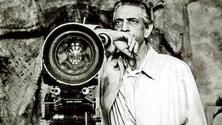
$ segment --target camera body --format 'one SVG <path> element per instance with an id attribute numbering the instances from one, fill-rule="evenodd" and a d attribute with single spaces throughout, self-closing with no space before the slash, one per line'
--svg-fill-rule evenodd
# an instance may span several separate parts
<path id="1" fill-rule="evenodd" d="M 70 86 L 55 86 L 51 87 L 49 92 L 45 95 L 44 104 L 44 119 L 51 122 L 50 123 L 50 124 L 55 125 L 94 125 L 97 123 L 95 122 L 100 122 L 100 118 L 96 112 L 96 96 L 95 98 L 96 85 L 89 85 L 85 86 L 76 87 Z"/>
<path id="2" fill-rule="evenodd" d="M 95 28 L 100 28 L 95 25 L 90 25 L 75 23 L 66 23 L 57 27 L 52 31 L 49 34 L 46 38 L 42 50 L 43 55 L 42 64 L 42 72 L 43 86 L 47 86 L 42 91 L 43 98 L 41 105 L 42 119 L 48 121 L 50 125 L 94 125 L 101 120 L 98 111 L 98 87 L 98 81 L 97 77 L 98 73 L 102 66 L 105 53 L 104 46 L 110 44 L 111 40 L 107 35 L 102 34 L 98 35 L 94 32 Z"/>

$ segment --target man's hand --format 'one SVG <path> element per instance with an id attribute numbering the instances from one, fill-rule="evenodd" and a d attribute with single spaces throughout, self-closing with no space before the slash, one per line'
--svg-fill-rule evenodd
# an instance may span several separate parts
<path id="1" fill-rule="evenodd" d="M 128 32 L 122 32 L 109 29 L 96 29 L 95 31 L 97 34 L 104 33 L 110 36 L 112 39 L 111 47 L 109 48 L 113 48 L 112 44 L 113 46 L 114 44 L 114 48 L 118 48 L 117 49 L 125 54 L 130 57 L 133 58 L 133 57 L 132 53 L 136 54 L 138 49 L 138 44 Z"/>

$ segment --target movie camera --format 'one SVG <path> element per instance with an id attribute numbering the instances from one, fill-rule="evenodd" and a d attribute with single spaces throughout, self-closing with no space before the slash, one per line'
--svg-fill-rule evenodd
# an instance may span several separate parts
<path id="1" fill-rule="evenodd" d="M 94 125 L 101 120 L 96 113 L 96 103 L 98 99 L 96 97 L 96 87 L 98 84 L 97 77 L 98 73 L 102 66 L 104 58 L 105 48 L 109 45 L 111 41 L 110 37 L 106 34 L 96 34 L 94 31 L 95 29 L 100 27 L 96 25 L 83 24 L 75 23 L 66 23 L 57 27 L 49 33 L 44 42 L 43 49 L 42 48 L 43 56 L 42 62 L 43 66 L 42 77 L 45 84 L 49 86 L 49 91 L 45 94 L 44 98 L 42 114 L 42 118 L 50 122 L 50 125 Z"/>

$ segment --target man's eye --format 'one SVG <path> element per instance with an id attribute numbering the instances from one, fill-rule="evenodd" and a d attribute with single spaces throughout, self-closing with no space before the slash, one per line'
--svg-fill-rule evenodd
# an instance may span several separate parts
<path id="1" fill-rule="evenodd" d="M 123 21 L 119 20 L 115 20 L 115 26 L 121 26 Z"/>
<path id="2" fill-rule="evenodd" d="M 127 21 L 129 22 L 129 23 L 134 25 L 139 23 L 139 20 L 137 19 L 131 19 Z"/>

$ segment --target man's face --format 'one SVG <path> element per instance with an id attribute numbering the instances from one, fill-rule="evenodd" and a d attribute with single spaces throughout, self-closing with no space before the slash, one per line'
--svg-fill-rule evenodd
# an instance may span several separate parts
<path id="1" fill-rule="evenodd" d="M 127 5 L 123 5 L 123 6 L 118 7 L 115 12 L 114 19 L 114 28 L 118 31 L 128 32 L 133 36 L 134 40 L 136 40 L 139 45 L 141 45 L 144 41 L 144 40 L 146 33 L 147 28 L 145 26 L 142 18 L 144 14 L 144 12 L 141 7 Z"/>

